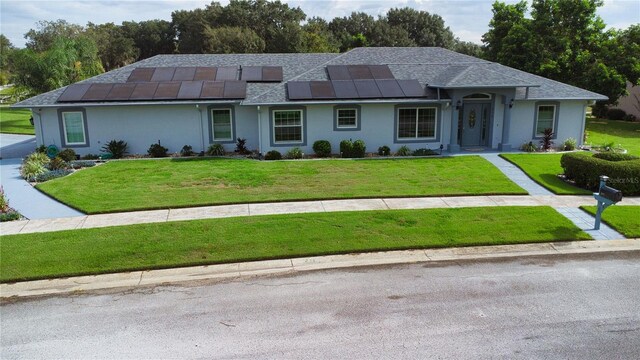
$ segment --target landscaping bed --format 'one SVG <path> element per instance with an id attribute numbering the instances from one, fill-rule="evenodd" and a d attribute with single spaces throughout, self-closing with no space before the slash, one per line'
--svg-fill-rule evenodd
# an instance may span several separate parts
<path id="1" fill-rule="evenodd" d="M 488 207 L 472 208 L 346 212 L 260 216 L 149 224 L 16 235 L 0 236 L 0 282 L 6 282 L 68 276 L 259 260 L 371 251 L 545 242 L 552 241 L 586 240 L 591 238 L 550 207 Z"/>
<path id="2" fill-rule="evenodd" d="M 640 206 L 610 206 L 602 213 L 602 221 L 606 223 L 613 228 L 624 235 L 625 237 L 632 238 L 640 238 Z M 597 213 L 597 206 L 583 206 L 580 208 L 594 215 Z"/>
<path id="3" fill-rule="evenodd" d="M 275 161 L 262 161 L 218 158 L 206 158 L 111 161 L 103 165 L 78 172 L 71 176 L 56 179 L 37 185 L 38 189 L 59 200 L 79 210 L 90 214 L 139 210 L 214 205 L 220 204 L 329 199 L 427 196 L 526 194 L 524 190 L 511 181 L 494 166 L 483 158 L 476 156 L 459 157 L 369 160 Z"/>

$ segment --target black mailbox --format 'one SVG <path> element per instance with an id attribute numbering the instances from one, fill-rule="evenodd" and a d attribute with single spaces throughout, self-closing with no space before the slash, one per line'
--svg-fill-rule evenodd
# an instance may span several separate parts
<path id="1" fill-rule="evenodd" d="M 600 195 L 613 202 L 616 203 L 621 201 L 623 196 L 621 191 L 610 187 L 608 186 L 602 186 L 600 189 Z"/>

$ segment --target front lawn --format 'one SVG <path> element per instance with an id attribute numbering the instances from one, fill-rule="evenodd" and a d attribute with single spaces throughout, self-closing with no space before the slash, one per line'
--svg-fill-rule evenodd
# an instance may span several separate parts
<path id="1" fill-rule="evenodd" d="M 610 206 L 602 213 L 602 220 L 622 234 L 626 237 L 631 238 L 640 238 L 640 206 Z M 594 215 L 596 214 L 597 208 L 596 206 L 582 206 L 581 208 Z"/>
<path id="2" fill-rule="evenodd" d="M 8 105 L 0 105 L 0 133 L 24 134 L 31 135 L 35 134 L 34 129 L 29 120 L 31 116 L 31 111 L 26 109 L 10 109 Z"/>
<path id="3" fill-rule="evenodd" d="M 556 176 L 564 172 L 560 164 L 560 159 L 563 154 L 500 154 L 500 156 L 514 164 L 524 171 L 532 179 L 552 192 L 559 195 L 566 195 L 570 194 L 574 195 L 591 194 L 593 193 L 569 184 Z"/>
<path id="4" fill-rule="evenodd" d="M 587 141 L 590 145 L 597 146 L 613 143 L 615 147 L 619 144 L 630 153 L 636 155 L 640 155 L 640 122 L 633 122 L 610 120 L 587 118 L 586 129 L 589 134 Z"/>
<path id="5" fill-rule="evenodd" d="M 388 250 L 525 243 L 589 239 L 588 235 L 550 207 L 488 207 L 474 208 L 376 211 L 260 216 L 149 224 L 5 236 L 0 236 L 0 282 L 149 269 L 333 254 Z"/>
<path id="6" fill-rule="evenodd" d="M 423 159 L 351 160 L 297 161 L 262 161 L 210 158 L 115 161 L 40 184 L 37 188 L 67 204 L 87 213 L 98 213 L 236 203 L 329 199 L 455 195 L 526 194 L 524 190 L 512 182 L 490 163 L 478 156 Z"/>

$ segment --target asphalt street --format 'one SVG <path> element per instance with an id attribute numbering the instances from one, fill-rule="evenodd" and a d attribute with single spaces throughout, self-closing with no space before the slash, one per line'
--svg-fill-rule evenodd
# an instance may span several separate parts
<path id="1" fill-rule="evenodd" d="M 227 358 L 276 359 L 297 358 L 374 358 L 467 359 L 489 358 L 640 359 L 640 254 L 636 252 L 614 254 L 520 258 L 502 261 L 462 262 L 360 268 L 304 273 L 295 275 L 247 278 L 225 283 L 193 283 L 186 286 L 165 286 L 132 289 L 110 293 L 77 295 L 6 302 L 1 306 L 1 359 L 32 358 Z"/>

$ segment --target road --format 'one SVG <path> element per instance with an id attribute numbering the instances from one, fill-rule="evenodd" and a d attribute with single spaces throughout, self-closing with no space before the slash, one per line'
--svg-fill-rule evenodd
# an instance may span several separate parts
<path id="1" fill-rule="evenodd" d="M 316 272 L 285 276 L 248 278 L 230 282 L 134 289 L 122 292 L 59 297 L 4 303 L 1 308 L 1 359 L 28 358 L 217 358 L 274 359 L 301 358 L 389 359 L 393 358 L 448 359 L 491 358 L 640 359 L 640 254 L 636 252 L 614 255 L 587 255 L 568 257 L 525 258 L 493 262 L 475 262 L 362 268 Z"/>

